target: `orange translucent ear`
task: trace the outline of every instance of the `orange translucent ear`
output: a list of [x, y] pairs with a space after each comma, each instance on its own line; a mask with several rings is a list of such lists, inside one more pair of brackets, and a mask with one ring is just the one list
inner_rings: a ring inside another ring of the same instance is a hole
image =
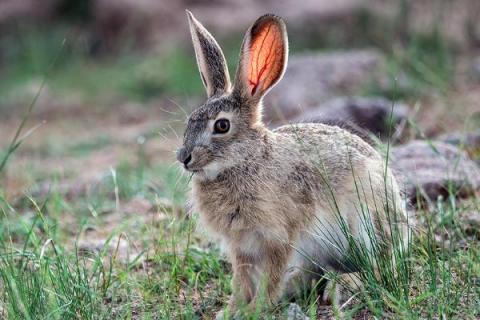
[[280, 18], [273, 15], [265, 15], [257, 20], [250, 30], [250, 36], [248, 39], [248, 33], [244, 46], [244, 61], [241, 61], [246, 72], [247, 90], [251, 96], [261, 96], [281, 78], [284, 72], [286, 64], [288, 45], [286, 38], [286, 32], [284, 23]]

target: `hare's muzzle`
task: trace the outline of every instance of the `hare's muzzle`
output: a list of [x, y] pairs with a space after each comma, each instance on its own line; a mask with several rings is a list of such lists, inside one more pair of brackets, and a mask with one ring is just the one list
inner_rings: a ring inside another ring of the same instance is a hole
[[188, 168], [188, 163], [191, 161], [192, 157], [191, 153], [187, 151], [188, 150], [184, 147], [181, 147], [181, 148], [177, 150], [177, 155], [176, 153], [177, 159], [177, 160], [183, 164], [184, 164], [185, 168], [189, 169]]

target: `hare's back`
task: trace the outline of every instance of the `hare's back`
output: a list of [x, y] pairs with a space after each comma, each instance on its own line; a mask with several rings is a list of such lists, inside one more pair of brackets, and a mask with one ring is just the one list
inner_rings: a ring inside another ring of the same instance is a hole
[[[324, 190], [333, 190], [343, 212], [358, 212], [350, 206], [358, 199], [358, 185], [367, 190], [362, 196], [373, 212], [375, 208], [375, 197], [382, 197], [387, 194], [390, 199], [385, 199], [383, 203], [387, 203], [398, 206], [402, 203], [395, 178], [388, 169], [387, 183], [385, 183], [385, 162], [382, 156], [370, 145], [357, 136], [339, 127], [312, 123], [299, 124], [283, 126], [273, 131], [277, 140], [278, 154], [283, 154], [283, 160], [284, 166], [290, 166], [291, 170], [285, 177], [304, 177], [305, 186], [316, 186], [318, 192], [317, 195], [320, 200], [331, 200], [330, 194]], [[300, 178], [290, 185], [298, 185]], [[393, 190], [385, 192], [385, 185]], [[403, 211], [402, 207], [396, 209]]]
[[297, 124], [291, 124], [282, 126], [274, 130], [274, 132], [279, 140], [284, 140], [283, 143], [288, 144], [294, 144], [290, 147], [310, 156], [318, 155], [329, 156], [326, 158], [341, 158], [339, 160], [344, 160], [345, 157], [350, 158], [350, 161], [360, 160], [362, 158], [368, 158], [372, 160], [382, 160], [377, 151], [368, 143], [358, 136], [348, 131], [337, 126], [328, 125], [319, 123], [299, 123]]
[[274, 130], [276, 154], [278, 155], [275, 166], [287, 172], [286, 177], [302, 174], [309, 178], [307, 182], [316, 185], [320, 184], [318, 189], [325, 189], [323, 185], [326, 176], [329, 184], [341, 193], [346, 187], [350, 188], [355, 175], [368, 178], [369, 175], [382, 177], [383, 160], [379, 153], [371, 146], [359, 137], [339, 127], [316, 123], [303, 123], [283, 126]]

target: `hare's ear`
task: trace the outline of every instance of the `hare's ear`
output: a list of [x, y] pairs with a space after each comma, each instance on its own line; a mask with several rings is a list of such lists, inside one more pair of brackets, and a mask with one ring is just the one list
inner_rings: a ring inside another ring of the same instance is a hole
[[238, 90], [242, 95], [248, 98], [259, 99], [282, 78], [286, 68], [288, 57], [288, 42], [286, 28], [285, 24], [281, 18], [271, 14], [267, 14], [257, 19], [256, 21], [248, 30], [243, 41], [240, 55], [240, 59], [235, 81], [234, 90]]
[[213, 37], [193, 15], [190, 11], [186, 10], [187, 14], [193, 43], [197, 62], [202, 80], [207, 92], [208, 97], [225, 92], [230, 90], [230, 79], [227, 64], [221, 48]]

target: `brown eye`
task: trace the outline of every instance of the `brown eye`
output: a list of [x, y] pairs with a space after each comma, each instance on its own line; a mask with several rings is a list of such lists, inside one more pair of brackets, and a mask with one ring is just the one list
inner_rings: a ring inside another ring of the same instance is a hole
[[214, 124], [214, 133], [223, 134], [228, 132], [230, 128], [230, 123], [228, 119], [218, 119]]

